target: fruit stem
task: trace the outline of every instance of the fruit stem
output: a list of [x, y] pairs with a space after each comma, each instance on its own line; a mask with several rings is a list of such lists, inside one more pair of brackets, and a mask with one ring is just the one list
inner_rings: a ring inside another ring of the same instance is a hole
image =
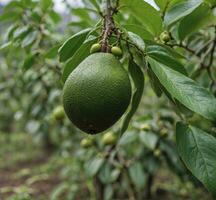
[[110, 0], [106, 0], [106, 6], [104, 18], [103, 30], [102, 34], [101, 45], [101, 51], [104, 52], [110, 52], [109, 39], [112, 35], [112, 33], [117, 31], [113, 18], [113, 15], [117, 12], [117, 8], [116, 7], [112, 7], [111, 2]]

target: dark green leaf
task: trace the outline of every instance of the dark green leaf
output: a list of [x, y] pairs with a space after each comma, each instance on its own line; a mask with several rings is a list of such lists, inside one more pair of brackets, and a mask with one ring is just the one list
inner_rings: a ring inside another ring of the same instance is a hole
[[70, 58], [79, 48], [81, 45], [85, 40], [87, 36], [91, 29], [86, 29], [74, 35], [64, 42], [62, 46], [60, 47], [59, 52], [60, 62], [64, 62]]
[[153, 40], [154, 38], [154, 36], [148, 31], [143, 27], [139, 25], [127, 24], [122, 26], [128, 31], [133, 32], [140, 36], [142, 39]]
[[128, 112], [127, 112], [125, 117], [123, 121], [122, 127], [120, 133], [121, 131], [121, 135], [127, 130], [129, 123], [131, 119], [135, 113], [140, 103], [144, 88], [144, 75], [142, 71], [138, 65], [132, 60], [130, 60], [129, 63], [129, 72], [134, 84], [134, 89], [130, 106]]
[[157, 45], [152, 45], [147, 47], [146, 51], [148, 55], [148, 56], [169, 67], [183, 74], [187, 75], [187, 72], [184, 67], [176, 58], [172, 53], [172, 52], [165, 48], [161, 46]]
[[56, 58], [58, 55], [58, 50], [61, 45], [62, 44], [58, 45], [57, 45], [51, 48], [45, 53], [44, 58], [53, 59], [51, 58]]
[[97, 41], [97, 38], [95, 37], [91, 37], [93, 38], [89, 39], [82, 44], [77, 50], [75, 53], [65, 64], [62, 77], [62, 81], [65, 82], [70, 73], [81, 63], [81, 61], [85, 59], [90, 53], [90, 49], [93, 44]]
[[193, 12], [202, 2], [202, 0], [189, 0], [187, 1], [179, 2], [179, 3], [174, 5], [171, 9], [169, 9], [165, 16], [164, 21], [166, 26], [170, 26], [172, 25], [186, 16]]
[[30, 55], [25, 58], [27, 59], [25, 59], [23, 64], [22, 67], [23, 70], [26, 71], [31, 67], [34, 65], [37, 55], [37, 53]]
[[162, 32], [162, 20], [160, 16], [160, 13], [150, 5], [144, 1], [140, 0], [132, 0], [134, 1], [128, 0], [122, 0], [122, 5], [126, 5], [127, 8], [131, 15], [135, 16], [135, 17], [152, 35], [157, 36]]
[[176, 127], [176, 135], [177, 147], [180, 155], [187, 167], [206, 187], [210, 192], [216, 196], [216, 138], [197, 128], [192, 126], [189, 126], [179, 122]]
[[204, 27], [211, 25], [216, 24], [216, 17], [214, 16], [212, 11], [210, 7], [206, 3], [202, 3], [199, 7], [195, 9], [192, 13], [184, 18], [180, 23], [178, 27], [179, 38], [182, 40], [187, 36], [191, 34]]
[[161, 83], [171, 95], [191, 110], [197, 113], [198, 113], [206, 118], [211, 120], [215, 120], [216, 118], [216, 100], [214, 96], [206, 89], [200, 86], [194, 81], [186, 76], [150, 58], [148, 58], [148, 60], [150, 64], [153, 71], [158, 78]]
[[161, 88], [161, 85], [158, 79], [152, 71], [151, 68], [148, 68], [147, 71], [150, 81], [151, 86], [153, 90], [158, 97], [162, 97], [161, 96], [163, 92]]

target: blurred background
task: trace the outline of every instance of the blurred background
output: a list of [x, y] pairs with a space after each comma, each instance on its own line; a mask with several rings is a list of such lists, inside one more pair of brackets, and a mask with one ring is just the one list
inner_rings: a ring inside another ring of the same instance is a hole
[[[118, 199], [122, 200], [147, 199], [156, 199], [165, 200], [182, 199], [210, 200], [211, 198], [197, 179], [193, 177], [180, 160], [175, 145], [175, 123], [180, 119], [175, 113], [174, 107], [169, 104], [166, 97], [157, 98], [147, 79], [142, 101], [138, 111], [132, 121], [128, 130], [118, 142], [118, 149], [111, 149], [112, 144], [117, 142], [115, 136], [112, 138], [119, 124], [114, 126], [106, 137], [102, 134], [92, 137], [80, 132], [69, 122], [62, 109], [61, 97], [62, 85], [61, 80], [62, 66], [59, 62], [57, 52], [62, 43], [72, 35], [88, 27], [94, 27], [100, 18], [89, 0], [57, 0], [53, 1], [45, 0], [36, 1], [30, 0], [11, 1], [7, 0], [0, 0], [0, 7], [0, 199], [19, 200], [39, 200], [48, 199], [55, 200]], [[208, 131], [211, 124], [198, 116], [194, 116], [190, 122]], [[129, 19], [120, 12], [116, 20], [123, 25]], [[158, 9], [154, 1], [148, 0], [150, 4]], [[204, 85], [206, 80], [203, 76], [200, 81]], [[108, 136], [112, 136], [109, 142]]]

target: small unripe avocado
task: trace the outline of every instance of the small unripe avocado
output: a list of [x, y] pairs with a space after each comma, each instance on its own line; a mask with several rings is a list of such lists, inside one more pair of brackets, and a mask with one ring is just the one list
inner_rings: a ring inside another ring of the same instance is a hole
[[116, 56], [122, 56], [122, 51], [119, 47], [115, 46], [114, 45], [111, 49], [111, 53]]
[[59, 120], [63, 120], [65, 116], [65, 114], [63, 106], [58, 106], [54, 109], [53, 114], [54, 119]]
[[149, 131], [151, 128], [149, 124], [145, 123], [146, 124], [141, 124], [140, 127], [141, 130], [145, 131]]
[[155, 157], [159, 157], [161, 155], [161, 151], [159, 149], [155, 149], [153, 153]]
[[168, 135], [168, 130], [166, 128], [162, 128], [160, 132], [160, 135], [163, 137], [167, 137]]
[[112, 145], [116, 143], [117, 139], [114, 133], [112, 132], [108, 132], [105, 134], [104, 135], [102, 138], [102, 143], [105, 145]]
[[88, 148], [92, 146], [93, 146], [93, 140], [89, 138], [85, 138], [81, 140], [81, 143], [80, 143], [83, 148]]
[[161, 41], [165, 42], [165, 43], [169, 42], [171, 38], [170, 37], [169, 33], [166, 31], [165, 31], [161, 33], [160, 37]]
[[91, 55], [93, 53], [99, 52], [101, 49], [101, 44], [97, 43], [96, 43], [92, 45], [90, 51]]

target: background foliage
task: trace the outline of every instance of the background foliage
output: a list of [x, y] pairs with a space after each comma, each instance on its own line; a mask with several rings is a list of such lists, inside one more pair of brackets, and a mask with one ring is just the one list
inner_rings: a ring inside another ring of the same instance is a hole
[[[115, 133], [116, 144], [107, 144], [104, 140], [106, 133], [92, 137], [82, 133], [73, 126], [66, 117], [57, 121], [53, 113], [57, 107], [61, 106], [61, 91], [66, 78], [89, 53], [90, 46], [99, 41], [103, 24], [101, 17], [107, 1], [94, 0], [84, 1], [76, 6], [72, 6], [66, 1], [62, 2], [66, 5], [65, 13], [60, 14], [54, 10], [54, 6], [52, 0], [13, 0], [2, 9], [0, 17], [0, 92], [0, 127], [1, 133], [0, 162], [2, 174], [7, 173], [16, 180], [21, 181], [14, 185], [7, 182], [0, 184], [0, 194], [6, 199], [61, 199], [62, 195], [66, 199], [164, 199], [211, 199], [216, 193], [216, 99], [216, 71], [215, 58], [216, 36], [215, 0], [180, 0], [154, 0], [159, 9], [154, 8], [146, 2], [141, 0], [121, 0], [117, 6], [118, 12], [114, 17], [116, 27], [121, 30], [121, 40], [120, 45], [124, 53], [121, 61], [130, 75], [133, 86], [133, 96], [131, 106], [126, 114], [109, 132]], [[109, 40], [111, 44], [116, 44], [118, 38], [115, 36]], [[83, 139], [90, 141], [90, 146], [83, 145]], [[44, 181], [48, 181], [52, 188], [47, 187]], [[40, 194], [41, 188], [45, 188], [46, 192]], [[168, 40], [164, 40], [164, 34], [168, 36]], [[30, 163], [25, 166], [23, 162]], [[114, 6], [118, 1], [113, 1]], [[35, 161], [37, 157], [41, 158]]]

